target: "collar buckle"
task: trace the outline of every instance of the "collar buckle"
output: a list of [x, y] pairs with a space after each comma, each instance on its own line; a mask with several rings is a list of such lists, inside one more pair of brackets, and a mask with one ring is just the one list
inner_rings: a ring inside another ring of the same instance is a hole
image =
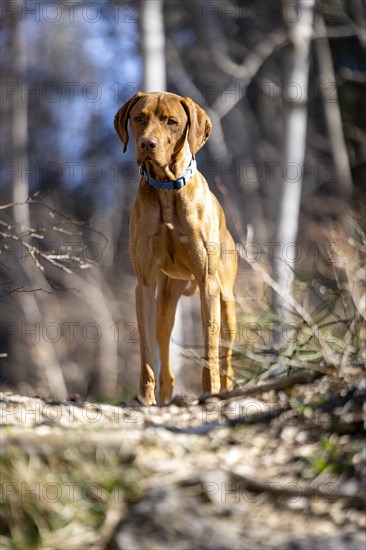
[[183, 176], [174, 181], [175, 187], [177, 189], [179, 189], [185, 186], [186, 184], [186, 180], [185, 176]]

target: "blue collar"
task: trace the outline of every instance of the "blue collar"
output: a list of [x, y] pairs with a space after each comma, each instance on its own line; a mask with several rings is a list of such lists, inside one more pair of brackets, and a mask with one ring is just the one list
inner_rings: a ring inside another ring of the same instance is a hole
[[186, 185], [191, 178], [195, 173], [197, 169], [196, 161], [193, 158], [181, 177], [177, 179], [172, 181], [168, 181], [164, 182], [156, 180], [150, 177], [147, 172], [145, 166], [141, 166], [140, 171], [141, 174], [151, 186], [161, 189], [180, 189]]

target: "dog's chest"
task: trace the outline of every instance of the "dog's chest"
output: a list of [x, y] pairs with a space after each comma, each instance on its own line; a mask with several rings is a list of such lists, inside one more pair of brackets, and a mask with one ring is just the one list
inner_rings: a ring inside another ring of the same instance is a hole
[[192, 246], [192, 229], [184, 202], [174, 193], [169, 192], [165, 193], [161, 193], [159, 197], [159, 205], [160, 221], [158, 230], [150, 241], [153, 253], [157, 256], [165, 263], [177, 265], [184, 259], [190, 246]]
[[182, 242], [181, 237], [184, 237], [187, 233], [191, 233], [189, 218], [185, 202], [181, 197], [177, 197], [177, 195], [168, 191], [167, 193], [160, 193], [159, 200], [160, 228], [159, 233], [164, 236], [166, 241]]
[[159, 200], [160, 222], [171, 229], [171, 226], [177, 225], [178, 219], [177, 205], [177, 201], [174, 193], [169, 192], [165, 193], [160, 193]]

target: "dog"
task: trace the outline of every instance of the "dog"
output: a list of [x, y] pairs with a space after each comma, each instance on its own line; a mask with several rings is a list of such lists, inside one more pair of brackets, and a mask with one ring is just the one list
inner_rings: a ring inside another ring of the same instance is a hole
[[[183, 295], [191, 295], [198, 287], [200, 294], [204, 347], [202, 379], [202, 390], [213, 394], [233, 388], [232, 351], [231, 347], [235, 337], [236, 317], [233, 289], [237, 270], [237, 260], [234, 241], [227, 228], [224, 213], [216, 197], [212, 194], [204, 177], [197, 169], [195, 157], [209, 137], [212, 125], [207, 113], [189, 98], [170, 93], [146, 93], [138, 92], [117, 111], [114, 120], [115, 129], [126, 151], [129, 139], [128, 122], [135, 142], [137, 163], [140, 167], [141, 178], [130, 219], [130, 242], [133, 252], [132, 265], [137, 279], [136, 296], [136, 311], [140, 340], [141, 368], [138, 400], [145, 405], [156, 404], [155, 394], [154, 356], [155, 336], [159, 347], [161, 365], [160, 382], [160, 405], [171, 401], [174, 384], [174, 376], [169, 359], [169, 345], [178, 300]], [[223, 344], [220, 358], [219, 353], [220, 333]]]

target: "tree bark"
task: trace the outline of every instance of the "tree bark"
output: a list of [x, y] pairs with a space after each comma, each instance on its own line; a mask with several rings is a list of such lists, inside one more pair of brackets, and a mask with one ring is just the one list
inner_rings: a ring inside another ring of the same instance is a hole
[[[17, 87], [15, 93], [10, 96], [10, 106], [12, 114], [11, 145], [12, 143], [12, 159], [14, 172], [13, 187], [13, 201], [16, 203], [24, 203], [29, 197], [29, 189], [27, 176], [28, 160], [27, 152], [28, 146], [28, 107], [27, 94], [22, 94], [21, 88], [27, 82], [26, 73], [27, 60], [26, 55], [26, 47], [25, 24], [19, 21], [15, 15], [11, 23], [12, 30], [11, 37], [11, 45], [12, 57], [14, 61], [12, 73], [13, 85]], [[23, 227], [30, 227], [28, 204], [14, 206], [14, 220], [20, 227], [21, 232]]]
[[[287, 257], [286, 251], [294, 248], [290, 246], [296, 243], [298, 228], [307, 134], [309, 59], [310, 45], [313, 32], [314, 6], [314, 0], [283, 0], [282, 6], [284, 23], [287, 28], [290, 44], [288, 55], [287, 70], [283, 90], [283, 97], [285, 102], [284, 137], [283, 149], [282, 180], [277, 237], [279, 252], [274, 265], [275, 277], [281, 287], [286, 289], [291, 296], [293, 291], [295, 259], [293, 253]], [[275, 304], [282, 321], [287, 322], [291, 318], [280, 296], [276, 295]]]
[[166, 91], [166, 74], [165, 51], [165, 41], [163, 11], [163, 0], [143, 0], [141, 6], [141, 44], [144, 70], [143, 81], [143, 91], [147, 92], [158, 91]]
[[[321, 88], [329, 140], [331, 147], [334, 165], [335, 165], [338, 183], [338, 188], [341, 194], [346, 198], [350, 196], [352, 192], [352, 177], [348, 153], [346, 143], [344, 138], [342, 121], [340, 108], [338, 100], [338, 96], [331, 52], [328, 39], [326, 35], [326, 27], [323, 18], [319, 15], [317, 19], [316, 27], [318, 31], [324, 38], [318, 38], [315, 44], [320, 76]], [[334, 83], [334, 98], [331, 102], [326, 96], [325, 90], [328, 83]]]

